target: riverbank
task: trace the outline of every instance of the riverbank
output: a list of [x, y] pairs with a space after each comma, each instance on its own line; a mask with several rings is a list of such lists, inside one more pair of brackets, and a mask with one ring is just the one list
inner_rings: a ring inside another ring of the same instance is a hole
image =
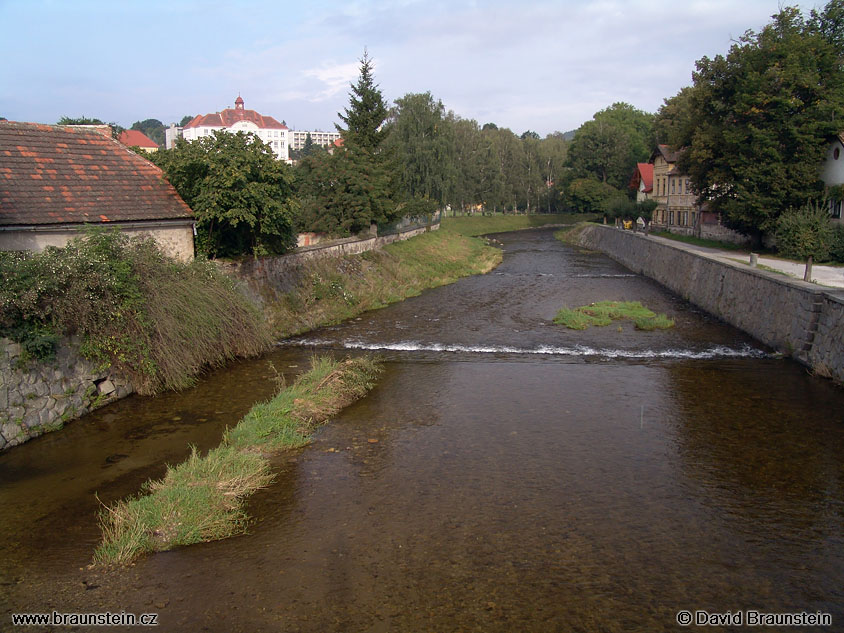
[[314, 358], [310, 370], [299, 377], [293, 385], [282, 389], [268, 402], [256, 404], [236, 426], [227, 430], [220, 445], [202, 457], [194, 447], [187, 461], [174, 467], [169, 465], [163, 479], [148, 481], [141, 489], [147, 493], [105, 507], [100, 516], [103, 539], [94, 556], [95, 562], [105, 564], [126, 564], [146, 553], [171, 549], [177, 546], [222, 539], [245, 531], [248, 520], [243, 504], [247, 497], [273, 480], [270, 455], [309, 444], [311, 431], [330, 417], [368, 392], [382, 368], [370, 358], [357, 358], [339, 362], [326, 358]]
[[563, 225], [568, 225], [591, 220], [598, 216], [594, 214], [541, 214], [523, 215], [509, 214], [460, 216], [442, 219], [442, 228], [468, 236], [476, 236], [500, 232]]
[[292, 290], [280, 294], [277, 299], [267, 302], [264, 309], [272, 330], [279, 339], [350, 319], [368, 310], [379, 308], [419, 294], [424, 290], [451, 283], [462, 277], [489, 272], [501, 262], [503, 252], [490, 246], [483, 240], [444, 227], [439, 230], [424, 233], [407, 240], [390, 244], [381, 249], [357, 255], [312, 259], [302, 263], [296, 272], [296, 281]]
[[557, 232], [559, 239], [604, 253], [633, 271], [652, 278], [696, 306], [738, 328], [769, 346], [807, 366], [817, 375], [844, 382], [844, 292], [819, 286], [717, 257], [680, 243], [598, 225], [583, 225], [566, 232]]

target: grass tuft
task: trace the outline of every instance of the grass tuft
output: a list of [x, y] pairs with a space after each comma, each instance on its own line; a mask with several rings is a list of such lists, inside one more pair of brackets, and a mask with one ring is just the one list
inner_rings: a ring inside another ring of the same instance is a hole
[[104, 507], [99, 516], [103, 539], [93, 556], [97, 564], [126, 564], [145, 553], [170, 549], [177, 546], [222, 539], [245, 531], [248, 519], [244, 506], [245, 498], [273, 481], [267, 455], [276, 451], [300, 447], [308, 443], [313, 429], [372, 388], [381, 367], [370, 358], [347, 359], [341, 362], [314, 358], [311, 370], [268, 402], [255, 405], [235, 427], [226, 431], [221, 445], [202, 456], [193, 446], [188, 460], [176, 466], [168, 466], [164, 478], [147, 482], [140, 495]]
[[658, 315], [645, 307], [639, 302], [603, 301], [572, 309], [564, 308], [559, 311], [553, 320], [555, 324], [563, 325], [570, 329], [582, 330], [592, 326], [606, 326], [617, 320], [632, 320], [636, 328], [648, 331], [656, 329], [666, 329], [674, 326], [674, 321], [663, 314]]

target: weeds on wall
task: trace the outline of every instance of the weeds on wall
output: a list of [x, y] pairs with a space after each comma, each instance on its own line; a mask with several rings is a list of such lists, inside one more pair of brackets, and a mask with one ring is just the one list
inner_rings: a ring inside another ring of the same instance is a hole
[[206, 261], [180, 262], [164, 255], [151, 238], [132, 238], [115, 230], [95, 230], [61, 248], [51, 247], [40, 253], [0, 253], [0, 334], [21, 344], [26, 357], [46, 361], [54, 355], [59, 337], [78, 335], [82, 355], [125, 372], [139, 393], [149, 394], [166, 389], [178, 389], [190, 386], [203, 367], [218, 365], [233, 357], [254, 355], [268, 348], [272, 340], [259, 312], [234, 290], [232, 282]]

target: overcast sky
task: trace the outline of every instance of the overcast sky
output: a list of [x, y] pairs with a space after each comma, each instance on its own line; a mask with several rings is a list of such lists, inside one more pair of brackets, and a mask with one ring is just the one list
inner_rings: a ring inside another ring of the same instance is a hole
[[[429, 91], [459, 116], [508, 127], [518, 134], [529, 129], [544, 134], [575, 129], [600, 109], [620, 100], [651, 113], [690, 81], [695, 59], [724, 53], [745, 30], [762, 28], [778, 10], [778, 0], [721, 0], [669, 2], [645, 0], [606, 0], [597, 2], [521, 0], [516, 1], [254, 0], [0, 0], [0, 115], [11, 120], [54, 123], [62, 116], [89, 116], [129, 126], [135, 121], [154, 117], [169, 125], [187, 115], [204, 114], [232, 106], [239, 92], [248, 108], [284, 121], [293, 129], [330, 130], [348, 101], [349, 84], [358, 76], [359, 60], [366, 46], [375, 64], [375, 78], [388, 102], [409, 93]], [[805, 11], [821, 4], [799, 3]]]

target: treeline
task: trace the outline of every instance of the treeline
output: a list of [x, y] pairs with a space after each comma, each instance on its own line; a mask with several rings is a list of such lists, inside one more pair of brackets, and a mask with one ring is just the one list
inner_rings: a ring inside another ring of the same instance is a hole
[[570, 142], [559, 131], [542, 138], [531, 130], [521, 134], [458, 116], [428, 92], [408, 94], [388, 106], [374, 80], [372, 60], [365, 53], [358, 82], [352, 86], [348, 108], [340, 115], [343, 145], [331, 152], [310, 143], [293, 168], [267, 160], [273, 153], [255, 138], [248, 142], [229, 141], [219, 134], [152, 156], [197, 215], [201, 246], [210, 256], [281, 252], [290, 246], [297, 231], [315, 230], [343, 236], [368, 229], [371, 224], [388, 224], [405, 215], [421, 215], [437, 209], [449, 212], [601, 212], [609, 216], [648, 217], [655, 204], [637, 205], [630, 183], [637, 162], [647, 162], [659, 142], [681, 151], [678, 168], [688, 176], [701, 204], [720, 214], [725, 224], [756, 238], [776, 232], [785, 211], [800, 209], [840, 190], [825, 191], [819, 173], [829, 139], [840, 131], [840, 113], [844, 108], [844, 0], [835, 0], [805, 17], [797, 8], [783, 8], [760, 32], [747, 31], [726, 55], [698, 60], [691, 85], [667, 100], [655, 115], [618, 102], [600, 111], [576, 130]]

